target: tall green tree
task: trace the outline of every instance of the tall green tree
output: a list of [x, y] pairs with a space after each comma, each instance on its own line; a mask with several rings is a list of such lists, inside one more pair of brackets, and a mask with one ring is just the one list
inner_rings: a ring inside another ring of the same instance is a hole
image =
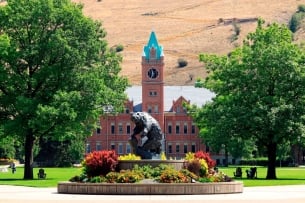
[[4, 137], [3, 134], [3, 130], [0, 125], [0, 158], [8, 158], [12, 159], [16, 157], [16, 151], [15, 147], [18, 146], [18, 142], [13, 138], [15, 137]]
[[[244, 139], [251, 139], [266, 150], [268, 159], [267, 179], [276, 179], [276, 158], [278, 146], [290, 141], [304, 140], [305, 106], [305, 55], [301, 48], [293, 43], [292, 38], [292, 34], [286, 26], [274, 23], [264, 27], [264, 21], [259, 19], [256, 31], [248, 35], [241, 47], [234, 50], [227, 56], [219, 56], [207, 54], [201, 54], [200, 59], [206, 66], [210, 73], [205, 81], [204, 86], [217, 94], [211, 105], [203, 106], [206, 117], [201, 119], [210, 135], [218, 136], [219, 130], [214, 131], [213, 129], [223, 126], [224, 132], [222, 133], [223, 139], [227, 136]], [[218, 117], [225, 116], [223, 119], [214, 119], [215, 111]]]
[[110, 104], [115, 110], [121, 107], [126, 97], [124, 92], [127, 86], [127, 79], [119, 76], [121, 57], [109, 51], [105, 38], [106, 34], [100, 23], [84, 16], [82, 12], [82, 5], [73, 3], [69, 0], [8, 0], [6, 5], [0, 8], [0, 112], [1, 124], [4, 129], [4, 135], [13, 135], [24, 142], [25, 160], [24, 179], [33, 179], [33, 171], [32, 167], [34, 147], [42, 136], [52, 136], [52, 138], [60, 141], [68, 139], [76, 139], [76, 136], [88, 136], [99, 115], [103, 114], [103, 107]]
[[227, 166], [229, 163], [229, 154], [236, 158], [245, 157], [249, 157], [253, 150], [255, 149], [253, 140], [249, 139], [242, 139], [236, 136], [236, 129], [234, 129], [234, 125], [235, 114], [239, 112], [239, 109], [235, 107], [229, 99], [229, 97], [220, 96], [216, 96], [213, 100], [213, 102], [209, 102], [202, 108], [195, 106], [189, 106], [189, 112], [192, 116], [196, 124], [200, 130], [199, 134], [207, 145], [212, 148], [212, 151], [217, 152], [223, 151], [225, 155], [225, 165]]

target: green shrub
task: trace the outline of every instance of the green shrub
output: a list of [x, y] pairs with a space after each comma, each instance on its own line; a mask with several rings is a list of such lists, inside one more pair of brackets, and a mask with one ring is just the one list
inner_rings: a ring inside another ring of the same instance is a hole
[[94, 176], [96, 177], [92, 177], [90, 180], [91, 183], [97, 183], [106, 182], [106, 178], [103, 176]]
[[240, 35], [241, 29], [240, 25], [239, 25], [236, 20], [235, 18], [232, 22], [233, 30], [234, 32], [231, 37], [231, 42], [233, 42], [237, 40], [239, 35]]
[[155, 178], [160, 177], [160, 175], [164, 172], [162, 171], [169, 170], [174, 170], [174, 167], [172, 165], [160, 164], [160, 165], [154, 168], [153, 168], [151, 176]]
[[303, 4], [304, 5], [299, 5], [298, 8], [298, 12], [305, 12], [305, 5]]
[[268, 159], [266, 157], [262, 157], [262, 158], [245, 159], [240, 160], [240, 163], [239, 164], [244, 165], [255, 166], [253, 165], [262, 166], [267, 166], [268, 162]]
[[209, 182], [213, 182], [213, 180], [211, 178], [207, 177], [202, 177], [198, 179], [198, 181], [204, 183]]
[[[267, 157], [260, 157], [262, 158], [245, 159], [240, 160], [239, 164], [241, 165], [256, 166], [266, 166], [268, 165], [268, 161]], [[282, 160], [278, 159], [276, 161], [276, 166], [289, 166], [293, 163], [293, 159], [290, 157], [287, 158]]]
[[120, 45], [117, 45], [115, 49], [117, 51], [115, 52], [120, 52], [124, 50], [124, 49], [123, 45], [119, 44]]
[[140, 171], [132, 170], [123, 170], [119, 172], [109, 172], [105, 177], [105, 181], [109, 183], [133, 183], [138, 182], [144, 178], [143, 173], [142, 175]]
[[289, 23], [289, 29], [293, 32], [295, 32], [300, 28], [301, 22], [305, 16], [305, 13], [301, 12], [302, 13], [295, 13], [292, 17]]
[[82, 174], [78, 176], [78, 175], [75, 176], [69, 179], [69, 181], [74, 182], [87, 182], [88, 178], [87, 177], [83, 172]]
[[181, 169], [180, 172], [182, 172], [186, 177], [190, 178], [190, 181], [187, 182], [192, 182], [192, 178], [194, 180], [198, 180], [199, 177], [195, 174], [187, 169]]
[[157, 170], [150, 165], [146, 165], [140, 166], [136, 164], [133, 168], [133, 172], [134, 171], [143, 175], [145, 179], [146, 178], [151, 178], [154, 176], [152, 175], [156, 173], [153, 171]]
[[240, 34], [241, 29], [239, 24], [235, 21], [233, 21], [232, 26], [233, 24], [234, 31], [236, 36], [239, 36]]
[[109, 183], [115, 183], [116, 182], [118, 177], [120, 174], [121, 173], [115, 172], [110, 172], [104, 177], [106, 178], [106, 182]]
[[209, 174], [207, 177], [207, 179], [198, 180], [201, 182], [201, 181], [205, 181], [209, 180], [209, 182], [231, 182], [232, 180], [231, 178], [224, 173], [222, 172], [217, 173]]
[[77, 176], [74, 176], [68, 180], [71, 182], [81, 182], [81, 180], [80, 176], [76, 175]]
[[224, 23], [224, 19], [223, 18], [219, 18], [218, 20], [218, 24], [223, 23]]
[[162, 172], [159, 179], [159, 182], [164, 183], [187, 183], [188, 181], [188, 179], [186, 175], [185, 175], [181, 172], [174, 169], [167, 169]]
[[197, 78], [197, 79], [194, 85], [196, 88], [203, 88], [204, 86], [204, 82], [201, 78]]
[[178, 60], [178, 67], [183, 67], [187, 66], [188, 62], [184, 59], [180, 58]]
[[120, 172], [119, 174], [116, 181], [118, 183], [133, 183], [138, 182], [144, 178], [144, 177], [141, 173], [134, 171], [126, 170], [128, 171]]
[[159, 177], [164, 170], [170, 169], [174, 169], [173, 166], [164, 164], [160, 164], [160, 165], [156, 167], [152, 167], [151, 165], [146, 165], [140, 166], [136, 164], [133, 168], [133, 172], [134, 171], [143, 175], [145, 179], [146, 178], [155, 178]]
[[289, 28], [293, 33], [297, 31], [300, 27], [302, 21], [305, 17], [305, 5], [300, 5], [298, 6], [298, 10], [297, 12], [293, 14], [289, 23]]

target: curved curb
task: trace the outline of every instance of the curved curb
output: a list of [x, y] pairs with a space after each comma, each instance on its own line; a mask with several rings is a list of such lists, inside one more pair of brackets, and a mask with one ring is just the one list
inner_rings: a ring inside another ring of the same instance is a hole
[[230, 182], [208, 183], [153, 183], [149, 184], [145, 183], [85, 183], [63, 182], [59, 182], [57, 188], [58, 193], [69, 194], [83, 194], [106, 195], [191, 195], [214, 194], [220, 194], [243, 193], [243, 182]]

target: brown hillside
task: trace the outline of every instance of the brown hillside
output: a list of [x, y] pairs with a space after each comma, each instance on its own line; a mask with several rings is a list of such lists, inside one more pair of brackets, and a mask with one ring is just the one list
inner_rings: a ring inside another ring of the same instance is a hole
[[[95, 19], [102, 21], [103, 25], [107, 32], [107, 39], [110, 47], [120, 44], [124, 45], [122, 69], [122, 74], [127, 76], [132, 84], [140, 84], [141, 60], [142, 48], [147, 43], [149, 35], [152, 30], [156, 32], [159, 42], [164, 47], [165, 61], [165, 83], [168, 85], [192, 85], [194, 81], [190, 81], [190, 76], [199, 77], [204, 77], [206, 73], [201, 63], [198, 62], [198, 56], [200, 52], [226, 54], [236, 46], [241, 44], [242, 40], [248, 33], [253, 31], [256, 27], [256, 23], [254, 19], [260, 17], [264, 19], [268, 22], [275, 22], [287, 24], [292, 15], [300, 4], [305, 4], [305, 0], [186, 0], [103, 0], [99, 1], [95, 0], [73, 0], [76, 2], [80, 2], [84, 4], [84, 10], [85, 14]], [[231, 42], [232, 35], [234, 34], [234, 29], [232, 25], [232, 19], [236, 19], [241, 31], [240, 35], [237, 41]], [[177, 68], [177, 59], [182, 58], [188, 62], [188, 66], [184, 68]], [[219, 23], [220, 18], [224, 20], [224, 23]], [[298, 39], [303, 38], [299, 34]]]

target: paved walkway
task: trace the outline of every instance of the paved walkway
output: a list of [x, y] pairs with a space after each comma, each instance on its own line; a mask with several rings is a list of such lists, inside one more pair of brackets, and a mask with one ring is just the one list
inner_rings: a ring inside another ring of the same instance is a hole
[[0, 203], [18, 203], [16, 202], [45, 203], [53, 202], [62, 203], [78, 203], [82, 202], [91, 203], [116, 203], [118, 202], [135, 203], [139, 202], [144, 203], [148, 202], [151, 203], [177, 203], [184, 202], [193, 203], [197, 202], [228, 203], [242, 203], [246, 202], [249, 203], [253, 202], [257, 203], [261, 202], [276, 203], [305, 203], [305, 185], [297, 186], [283, 186], [261, 187], [244, 187], [243, 193], [235, 194], [207, 195], [116, 195], [88, 195], [66, 194], [57, 194], [57, 188], [38, 188], [15, 186], [0, 185]]

